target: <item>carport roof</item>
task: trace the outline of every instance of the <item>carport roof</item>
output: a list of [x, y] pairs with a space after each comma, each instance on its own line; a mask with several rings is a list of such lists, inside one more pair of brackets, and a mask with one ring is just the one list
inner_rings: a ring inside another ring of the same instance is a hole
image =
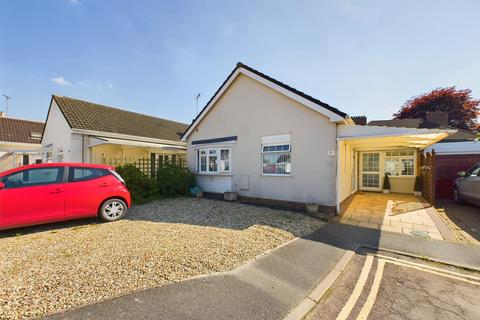
[[337, 139], [341, 141], [347, 141], [355, 145], [357, 150], [377, 150], [385, 148], [411, 148], [424, 149], [433, 144], [456, 132], [456, 130], [425, 129], [373, 126], [351, 126], [339, 125]]

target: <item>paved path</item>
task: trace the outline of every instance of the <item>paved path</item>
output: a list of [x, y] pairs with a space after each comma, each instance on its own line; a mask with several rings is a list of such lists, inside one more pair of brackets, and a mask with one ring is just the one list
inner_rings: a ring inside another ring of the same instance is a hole
[[357, 192], [349, 197], [342, 205], [342, 214], [340, 220], [341, 223], [348, 224], [385, 231], [407, 234], [418, 232], [424, 233], [433, 239], [441, 240], [443, 239], [450, 240], [448, 227], [442, 232], [441, 228], [443, 223], [442, 221], [435, 221], [436, 212], [422, 197], [418, 197], [410, 194], [390, 193], [389, 194], [370, 192]]
[[468, 267], [480, 269], [480, 250], [475, 247], [428, 239], [422, 239], [404, 235], [340, 224], [329, 224], [309, 236], [290, 242], [257, 260], [230, 272], [195, 279], [138, 292], [52, 316], [51, 319], [204, 319], [282, 319], [292, 309], [298, 305], [329, 272], [348, 249], [356, 243], [402, 251]]

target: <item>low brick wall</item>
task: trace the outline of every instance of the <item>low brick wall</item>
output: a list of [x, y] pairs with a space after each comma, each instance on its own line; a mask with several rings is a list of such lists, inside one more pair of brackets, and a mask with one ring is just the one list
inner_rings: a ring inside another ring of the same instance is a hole
[[[238, 196], [237, 202], [254, 205], [268, 207], [274, 209], [285, 209], [293, 211], [302, 213], [306, 213], [305, 203], [288, 201], [281, 200], [269, 199], [250, 197]], [[335, 214], [335, 206], [319, 206], [319, 213], [318, 215], [307, 213], [310, 215], [324, 218], [324, 214], [331, 215]], [[205, 192], [203, 197], [218, 200], [223, 200], [223, 194], [217, 193], [211, 193]]]

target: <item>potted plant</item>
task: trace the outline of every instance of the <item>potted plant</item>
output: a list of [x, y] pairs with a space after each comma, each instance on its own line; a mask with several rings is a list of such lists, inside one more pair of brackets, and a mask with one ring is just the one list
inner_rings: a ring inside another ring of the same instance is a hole
[[314, 214], [318, 213], [319, 205], [320, 204], [314, 203], [314, 201], [313, 196], [308, 196], [305, 204], [307, 213]]
[[387, 194], [390, 193], [391, 188], [390, 186], [389, 175], [387, 174], [385, 174], [383, 182], [383, 193]]
[[417, 176], [415, 179], [414, 190], [414, 195], [417, 196], [422, 196], [423, 182], [423, 181], [421, 176]]
[[306, 209], [307, 213], [314, 214], [318, 213], [319, 205], [320, 204], [312, 203], [306, 203], [305, 206], [306, 204]]

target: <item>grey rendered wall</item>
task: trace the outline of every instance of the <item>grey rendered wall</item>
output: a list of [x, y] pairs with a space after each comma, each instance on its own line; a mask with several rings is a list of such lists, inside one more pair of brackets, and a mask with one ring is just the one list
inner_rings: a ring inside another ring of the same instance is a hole
[[[206, 139], [233, 136], [238, 136], [238, 140], [232, 148], [233, 189], [243, 196], [299, 202], [314, 202], [328, 206], [335, 206], [335, 156], [328, 155], [328, 151], [334, 151], [336, 147], [336, 124], [331, 122], [324, 116], [246, 76], [240, 75], [187, 139], [187, 161], [190, 170], [196, 171], [196, 153], [191, 144], [192, 140]], [[292, 175], [287, 177], [271, 176], [262, 176], [261, 171], [261, 136], [286, 134], [291, 134], [292, 152]], [[240, 180], [242, 175], [249, 176], [249, 190], [240, 190]]]

